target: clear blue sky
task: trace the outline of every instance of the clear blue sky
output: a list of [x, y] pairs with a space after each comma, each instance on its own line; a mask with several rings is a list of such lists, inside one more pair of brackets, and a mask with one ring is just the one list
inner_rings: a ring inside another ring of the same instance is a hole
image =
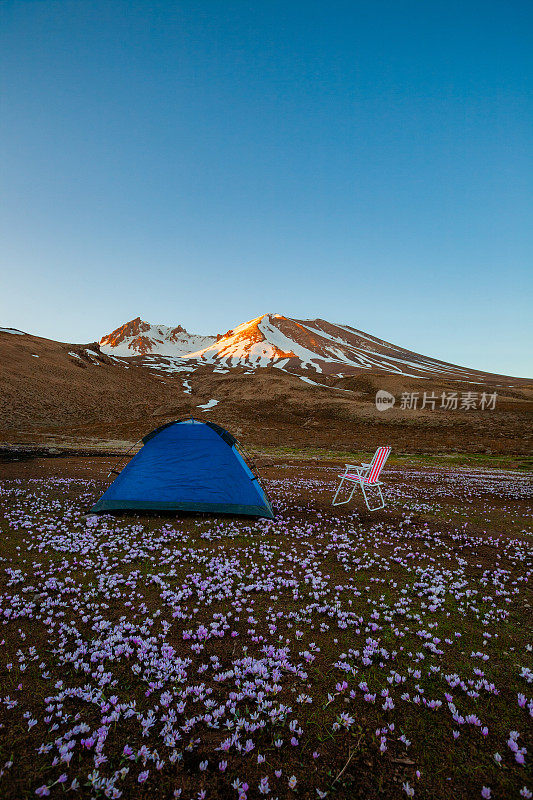
[[192, 332], [217, 333], [266, 311], [346, 323], [426, 354], [473, 367], [518, 375], [533, 375], [531, 318], [533, 249], [533, 3], [523, 2], [305, 0], [187, 0], [183, 2], [2, 1], [0, 15], [2, 115], [1, 142], [2, 174], [0, 324], [65, 341], [90, 341], [138, 315], [149, 321], [183, 325]]

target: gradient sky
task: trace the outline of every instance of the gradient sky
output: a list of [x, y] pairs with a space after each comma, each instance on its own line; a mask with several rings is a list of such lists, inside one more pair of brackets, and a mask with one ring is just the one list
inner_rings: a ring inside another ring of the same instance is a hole
[[430, 356], [489, 371], [532, 377], [533, 221], [533, 3], [525, 2], [418, 1], [202, 0], [179, 2], [3, 1], [0, 6], [2, 252], [0, 266], [0, 324], [63, 341], [92, 341], [138, 315], [149, 321], [183, 325], [192, 332], [216, 334], [267, 311], [345, 323]]

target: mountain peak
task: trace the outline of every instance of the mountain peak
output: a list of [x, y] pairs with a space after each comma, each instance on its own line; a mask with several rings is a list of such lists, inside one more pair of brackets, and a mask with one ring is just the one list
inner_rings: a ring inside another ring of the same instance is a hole
[[141, 356], [153, 354], [182, 356], [193, 350], [207, 346], [215, 341], [215, 337], [190, 334], [180, 325], [172, 327], [161, 324], [153, 325], [138, 317], [121, 326], [100, 340], [100, 348], [103, 353], [122, 357]]

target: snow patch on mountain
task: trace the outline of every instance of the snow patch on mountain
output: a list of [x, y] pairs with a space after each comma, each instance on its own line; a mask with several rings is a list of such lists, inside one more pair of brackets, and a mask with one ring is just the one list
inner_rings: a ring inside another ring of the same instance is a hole
[[[332, 390], [345, 392], [352, 395], [352, 390], [349, 390], [338, 387], [333, 386], [329, 386], [328, 384], [319, 383], [305, 376], [299, 376], [295, 375], [295, 377], [299, 377], [300, 380], [308, 384]], [[294, 374], [293, 372], [288, 374]]]
[[260, 329], [260, 323], [263, 317], [259, 317], [244, 323], [230, 331], [209, 347], [189, 354], [188, 358], [228, 367], [249, 366], [256, 368], [266, 367], [279, 358], [278, 348], [267, 340]]
[[210, 399], [206, 404], [198, 405], [197, 408], [204, 410], [202, 411], [207, 411], [218, 404], [220, 402], [219, 401], [215, 399]]
[[[301, 360], [303, 368], [311, 367], [318, 372], [322, 372], [320, 365], [316, 363], [317, 354], [314, 352], [302, 346], [287, 336], [277, 327], [270, 322], [269, 315], [264, 315], [258, 325], [258, 327], [265, 336], [265, 338], [279, 350], [285, 353], [290, 353]], [[280, 315], [275, 315], [275, 319], [285, 319]]]

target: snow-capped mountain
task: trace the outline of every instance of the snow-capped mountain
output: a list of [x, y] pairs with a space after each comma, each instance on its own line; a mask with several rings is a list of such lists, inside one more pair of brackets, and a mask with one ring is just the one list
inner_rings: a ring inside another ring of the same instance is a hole
[[321, 319], [307, 320], [292, 319], [279, 314], [264, 314], [218, 336], [199, 336], [187, 333], [180, 325], [174, 328], [161, 325], [152, 325], [137, 318], [101, 339], [100, 350], [106, 354], [120, 357], [143, 356], [151, 368], [159, 368], [164, 372], [181, 371], [185, 364], [208, 364], [225, 369], [235, 367], [254, 369], [272, 366], [288, 371], [303, 370], [326, 375], [344, 377], [367, 371], [380, 371], [412, 377], [445, 377], [463, 380], [475, 380], [483, 373], [446, 363], [409, 351], [347, 325], [331, 323]]
[[152, 325], [137, 317], [104, 337], [100, 341], [100, 350], [105, 354], [120, 357], [130, 357], [150, 354], [168, 355], [182, 357], [193, 351], [207, 347], [217, 340], [214, 336], [204, 336], [188, 333], [182, 326], [171, 327], [163, 325]]
[[411, 352], [346, 325], [334, 324], [321, 319], [307, 320], [292, 319], [279, 314], [265, 314], [231, 330], [208, 347], [189, 354], [189, 358], [226, 367], [244, 366], [254, 368], [272, 366], [287, 370], [304, 369], [329, 375], [349, 375], [359, 373], [363, 370], [379, 370], [416, 377], [423, 375], [447, 374], [459, 377], [470, 375], [472, 371]]

